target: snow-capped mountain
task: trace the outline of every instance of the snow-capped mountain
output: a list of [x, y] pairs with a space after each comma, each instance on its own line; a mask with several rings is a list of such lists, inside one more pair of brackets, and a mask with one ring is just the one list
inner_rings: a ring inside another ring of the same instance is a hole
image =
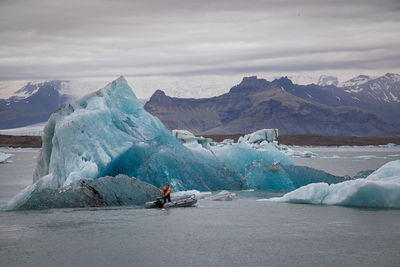
[[338, 78], [334, 76], [321, 75], [318, 80], [317, 85], [323, 86], [327, 86], [332, 85], [337, 86], [339, 83]]
[[379, 78], [372, 79], [367, 76], [362, 77], [358, 80], [355, 78], [360, 78], [360, 76], [353, 78], [354, 84], [348, 85], [344, 92], [351, 94], [356, 94], [358, 97], [362, 95], [363, 98], [368, 99], [369, 102], [386, 103], [400, 103], [400, 75], [398, 74], [388, 73], [383, 76], [377, 77]]
[[19, 90], [15, 91], [14, 95], [6, 99], [0, 99], [0, 129], [4, 129], [20, 127], [46, 121], [53, 112], [64, 106], [74, 98], [71, 95], [65, 94], [68, 82], [67, 81], [54, 80], [38, 83], [29, 82]]
[[332, 106], [346, 106], [357, 107], [377, 115], [384, 120], [389, 123], [400, 126], [400, 119], [398, 115], [400, 112], [400, 75], [396, 74], [388, 73], [375, 79], [369, 76], [361, 75], [357, 76], [342, 84], [348, 86], [338, 87], [333, 85], [321, 86], [316, 84], [302, 85], [294, 84], [291, 80], [285, 77], [272, 81], [288, 92], [301, 98]]
[[14, 92], [14, 95], [9, 98], [13, 100], [18, 100], [27, 98], [38, 92], [40, 88], [44, 86], [49, 85], [53, 87], [60, 93], [62, 93], [62, 90], [68, 82], [66, 81], [47, 81], [38, 83], [29, 82], [24, 86], [20, 89]]
[[340, 83], [339, 84], [340, 87], [354, 87], [359, 86], [371, 80], [373, 78], [367, 75], [359, 75], [347, 81]]

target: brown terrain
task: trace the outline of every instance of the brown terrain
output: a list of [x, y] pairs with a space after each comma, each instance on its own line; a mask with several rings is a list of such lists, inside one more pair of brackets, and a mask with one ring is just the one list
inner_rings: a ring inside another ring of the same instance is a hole
[[0, 147], [16, 147], [29, 148], [27, 147], [33, 148], [37, 148], [42, 146], [42, 141], [40, 136], [20, 136], [4, 135], [0, 135]]
[[[279, 144], [306, 146], [336, 146], [347, 145], [351, 146], [356, 145], [360, 146], [371, 145], [384, 145], [390, 143], [400, 145], [400, 137], [366, 137], [344, 136], [331, 136], [309, 135], [281, 135], [278, 139]], [[0, 135], [0, 147], [25, 147], [40, 148], [42, 144], [40, 136], [22, 136]], [[240, 136], [244, 136], [244, 134], [233, 134], [229, 135], [206, 135], [204, 136], [212, 139], [217, 142], [221, 142], [225, 139], [233, 139], [236, 143]]]

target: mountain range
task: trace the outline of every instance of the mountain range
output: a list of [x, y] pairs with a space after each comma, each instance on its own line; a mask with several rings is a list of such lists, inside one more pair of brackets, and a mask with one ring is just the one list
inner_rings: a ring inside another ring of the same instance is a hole
[[388, 73], [380, 77], [374, 78], [364, 75], [360, 75], [349, 80], [341, 84], [341, 87], [337, 87], [331, 84], [324, 86], [314, 84], [306, 85], [300, 85], [294, 84], [287, 78], [285, 77], [272, 81], [278, 86], [293, 95], [309, 100], [334, 107], [342, 106], [357, 107], [365, 111], [375, 114], [386, 122], [395, 125], [400, 126], [400, 75]]
[[40, 83], [28, 83], [22, 88], [15, 92], [15, 94], [7, 99], [0, 99], [0, 129], [16, 128], [41, 122], [46, 121], [53, 112], [65, 106], [70, 101], [74, 98], [70, 95], [64, 94], [62, 89], [67, 81], [53, 80]]
[[[169, 129], [185, 129], [197, 134], [222, 134], [247, 133], [262, 128], [278, 128], [282, 134], [316, 134], [341, 136], [345, 135], [364, 136], [400, 136], [400, 75], [389, 73], [379, 77], [360, 75], [345, 82], [340, 83], [336, 77], [323, 75], [313, 83], [306, 85], [295, 84], [287, 77], [281, 77], [271, 81], [260, 79], [255, 76], [243, 78], [241, 83], [231, 88], [229, 92], [215, 97], [197, 99], [169, 97], [162, 90], [157, 90], [146, 104], [145, 109], [159, 118]], [[74, 99], [65, 88], [71, 87], [68, 81], [55, 80], [38, 83], [29, 82], [6, 99], [0, 99], [0, 129], [14, 128], [46, 121], [51, 113], [64, 106]], [[146, 100], [138, 99], [144, 104]]]
[[278, 128], [282, 134], [315, 134], [335, 136], [400, 136], [399, 118], [395, 115], [400, 114], [400, 75], [390, 73], [377, 78], [371, 78], [367, 76], [358, 76], [346, 82], [346, 86], [336, 87], [337, 80], [329, 78], [322, 80], [326, 85], [311, 84], [307, 85], [300, 85], [294, 84], [286, 77], [279, 78], [271, 82], [264, 79], [260, 79], [255, 76], [243, 78], [242, 82], [230, 89], [228, 93], [215, 97], [198, 99], [190, 98], [176, 98], [167, 96], [163, 91], [157, 90], [146, 104], [144, 109], [156, 116], [170, 129], [185, 129], [197, 134], [223, 134], [246, 133], [263, 128]]

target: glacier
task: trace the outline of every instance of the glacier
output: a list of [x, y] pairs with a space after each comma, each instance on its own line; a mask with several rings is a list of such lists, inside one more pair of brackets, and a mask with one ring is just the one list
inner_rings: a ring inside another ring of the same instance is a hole
[[387, 163], [364, 179], [357, 179], [330, 185], [326, 183], [313, 183], [300, 188], [286, 194], [282, 197], [266, 199], [261, 199], [258, 201], [281, 202], [313, 204], [334, 205], [373, 208], [400, 208], [400, 160], [396, 160]]
[[[52, 114], [43, 130], [42, 139], [42, 147], [34, 174], [33, 184], [21, 192], [1, 209], [18, 209], [118, 205], [139, 205], [144, 201], [152, 200], [158, 193], [153, 190], [169, 183], [174, 191], [197, 190], [202, 192], [221, 190], [241, 190], [251, 188], [257, 189], [290, 191], [311, 182], [321, 182], [334, 183], [341, 180], [322, 172], [299, 166], [294, 166], [290, 158], [278, 149], [274, 138], [278, 137], [278, 131], [274, 129], [264, 129], [249, 135], [238, 143], [230, 142], [216, 143], [207, 138], [196, 137], [188, 131], [176, 130], [171, 134], [161, 122], [143, 109], [125, 78], [122, 76], [103, 88], [82, 98]], [[129, 201], [129, 191], [134, 195], [144, 195], [141, 200]], [[133, 180], [144, 184], [133, 188], [126, 183]], [[155, 188], [146, 187], [147, 183]]]

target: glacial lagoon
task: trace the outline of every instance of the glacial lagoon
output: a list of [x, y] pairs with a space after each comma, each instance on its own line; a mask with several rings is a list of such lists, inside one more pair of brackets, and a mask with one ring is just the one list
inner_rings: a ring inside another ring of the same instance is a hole
[[[236, 191], [238, 198], [232, 201], [215, 201], [200, 199], [196, 207], [168, 210], [149, 210], [133, 206], [94, 208], [58, 209], [0, 212], [0, 266], [74, 266], [78, 265], [99, 266], [248, 266], [399, 266], [400, 260], [398, 249], [400, 242], [400, 209], [372, 209], [296, 204], [257, 202], [256, 199], [280, 196], [282, 192], [262, 191]], [[377, 168], [387, 162], [400, 159], [400, 147], [296, 147], [292, 149], [302, 151], [309, 150], [319, 155], [314, 158], [292, 158], [294, 163], [321, 169], [337, 175], [353, 175], [361, 170]], [[1, 149], [6, 153], [13, 154], [12, 163], [0, 163], [0, 204], [4, 204], [20, 191], [32, 182], [32, 175], [39, 149]]]

